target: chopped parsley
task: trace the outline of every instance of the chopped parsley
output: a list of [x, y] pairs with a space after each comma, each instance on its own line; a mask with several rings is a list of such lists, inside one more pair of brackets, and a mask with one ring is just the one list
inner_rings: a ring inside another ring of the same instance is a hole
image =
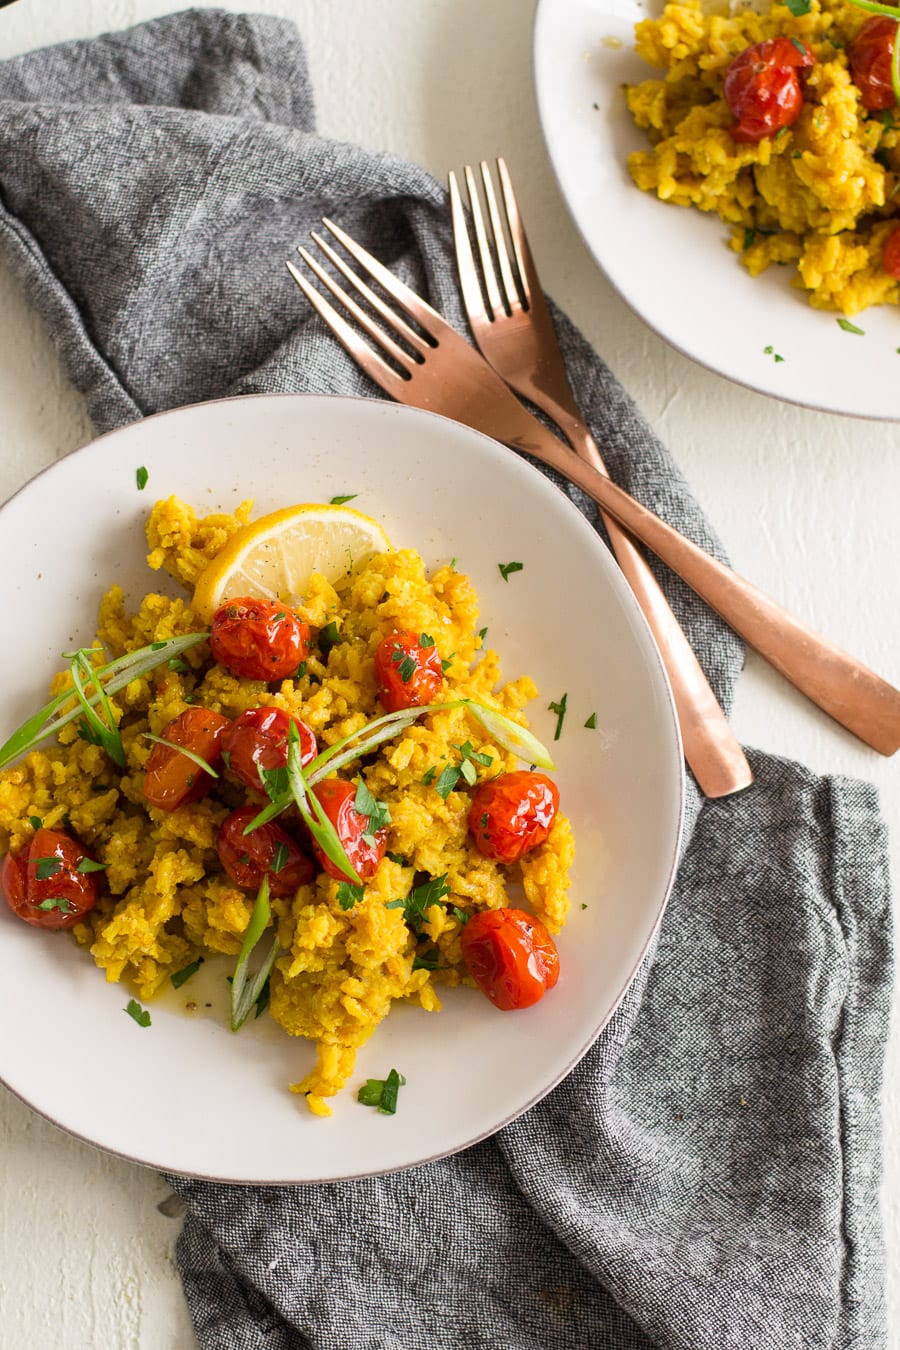
[[361, 837], [369, 845], [374, 845], [376, 833], [391, 822], [390, 810], [387, 804], [376, 800], [361, 777], [357, 781], [357, 786], [354, 802], [354, 808], [359, 814], [368, 818], [368, 827]]
[[196, 973], [203, 962], [203, 958], [198, 958], [193, 962], [170, 976], [171, 985], [177, 990], [192, 977]]
[[559, 740], [566, 714], [567, 704], [567, 693], [564, 693], [558, 702], [551, 702], [548, 706], [548, 710], [557, 715], [557, 722], [554, 734], [554, 740]]
[[763, 348], [763, 354], [772, 355], [775, 363], [780, 363], [784, 361], [784, 357], [774, 351], [774, 347], [770, 344]]
[[340, 631], [337, 626], [336, 622], [332, 620], [320, 630], [318, 640], [319, 648], [323, 654], [327, 655], [331, 648], [343, 641]]
[[451, 907], [451, 912], [460, 924], [462, 927], [469, 922], [470, 915], [460, 908], [455, 905]]
[[584, 727], [588, 729], [596, 729], [597, 724], [596, 717], [596, 712], [594, 712], [585, 720]]
[[415, 673], [417, 668], [415, 660], [399, 643], [395, 643], [391, 658], [393, 664], [397, 665], [400, 678], [403, 683], [409, 683]]
[[504, 581], [508, 581], [509, 575], [513, 573], [518, 572], [524, 569], [524, 564], [518, 561], [513, 561], [505, 564], [498, 564], [499, 571]]
[[108, 864], [98, 862], [88, 857], [83, 857], [79, 862], [76, 869], [77, 873], [86, 874], [107, 870]]
[[487, 625], [478, 631], [477, 636], [482, 643], [483, 644], [485, 638], [488, 630]]
[[436, 948], [425, 953], [415, 956], [412, 967], [412, 971], [421, 970], [434, 971], [439, 969], [440, 954]]
[[61, 871], [63, 866], [61, 860], [55, 857], [45, 857], [34, 860], [36, 864], [36, 880], [41, 881], [51, 878], [56, 875]]
[[800, 17], [809, 14], [811, 9], [811, 0], [783, 0], [786, 6], [794, 17]]
[[330, 504], [335, 505], [342, 505], [351, 500], [355, 499], [359, 495], [355, 493], [350, 494], [336, 495], [330, 499]]
[[[808, 50], [805, 44], [795, 37], [791, 37], [790, 40], [792, 44], [801, 55], [806, 56]], [[787, 130], [786, 127], [781, 130]]]
[[148, 469], [144, 466], [140, 466], [135, 473], [137, 490], [142, 491], [146, 488], [149, 478]]
[[189, 666], [181, 659], [177, 657], [173, 657], [168, 660], [167, 664], [167, 668], [178, 673], [183, 673], [189, 671]]
[[268, 769], [258, 766], [258, 771], [264, 790], [272, 803], [280, 802], [289, 791], [288, 774], [287, 766], [282, 766], [272, 769]]
[[400, 866], [404, 867], [409, 865], [408, 859], [399, 853], [387, 850], [386, 855], [391, 861]]
[[46, 912], [57, 910], [61, 913], [66, 914], [71, 914], [75, 912], [76, 908], [66, 897], [49, 897], [35, 906], [40, 910]]
[[432, 765], [426, 771], [421, 780], [423, 785], [429, 785], [433, 782], [437, 769], [437, 765]]
[[858, 335], [865, 335], [865, 331], [855, 325], [847, 319], [843, 317], [839, 317], [836, 321], [839, 327], [846, 332]]
[[419, 646], [423, 649], [429, 649], [435, 646], [435, 640], [429, 635], [423, 632], [419, 635]]
[[36, 831], [43, 827], [43, 821], [38, 817], [33, 815], [28, 817], [29, 824]]
[[413, 887], [407, 897], [394, 900], [386, 903], [388, 909], [403, 908], [405, 921], [413, 928], [420, 926], [425, 920], [425, 910], [439, 903], [444, 896], [450, 893], [451, 889], [447, 882], [447, 874], [440, 876], [431, 878], [417, 886]]
[[136, 1000], [131, 999], [124, 1010], [138, 1025], [145, 1028], [151, 1026], [151, 1016], [149, 1011], [145, 1009]]
[[337, 899], [341, 909], [347, 911], [353, 908], [364, 896], [364, 886], [343, 881], [338, 884], [337, 893]]
[[467, 740], [460, 745], [452, 745], [460, 756], [459, 764], [446, 764], [435, 786], [438, 793], [444, 800], [455, 787], [461, 778], [472, 787], [477, 781], [477, 765], [488, 767], [493, 764], [493, 757], [475, 750], [471, 742]]
[[396, 1114], [399, 1088], [407, 1083], [405, 1077], [392, 1068], [385, 1080], [369, 1079], [358, 1091], [358, 1101], [365, 1105], [378, 1108], [381, 1113], [388, 1114]]

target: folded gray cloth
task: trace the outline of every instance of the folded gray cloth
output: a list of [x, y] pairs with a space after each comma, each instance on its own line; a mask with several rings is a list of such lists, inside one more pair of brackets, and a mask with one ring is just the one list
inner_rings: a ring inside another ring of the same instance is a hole
[[[188, 1205], [177, 1258], [201, 1346], [295, 1350], [567, 1350], [661, 1346], [690, 1350], [881, 1345], [885, 1340], [883, 1251], [878, 1205], [880, 1158], [879, 1098], [893, 961], [885, 834], [873, 788], [850, 779], [818, 777], [787, 761], [751, 751], [756, 786], [736, 799], [706, 803], [690, 788], [689, 843], [657, 945], [608, 1028], [575, 1070], [544, 1101], [491, 1140], [429, 1166], [355, 1183], [253, 1189], [170, 1178]], [[317, 136], [302, 44], [289, 22], [200, 9], [93, 41], [70, 43], [0, 64], [0, 254], [20, 277], [101, 431], [158, 410], [229, 393], [292, 391], [376, 393], [308, 310], [283, 261], [324, 212], [334, 216], [462, 328], [444, 189], [419, 167]], [[618, 481], [707, 548], [722, 553], [683, 480], [610, 373], [562, 315], [557, 321], [578, 397]], [[664, 586], [726, 708], [742, 661], [739, 643], [675, 578], [658, 568]]]

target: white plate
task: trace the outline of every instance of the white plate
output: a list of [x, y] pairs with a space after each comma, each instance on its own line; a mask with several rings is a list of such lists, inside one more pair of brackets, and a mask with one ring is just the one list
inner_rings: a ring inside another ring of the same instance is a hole
[[[563, 197], [592, 255], [628, 305], [665, 340], [701, 365], [751, 389], [815, 409], [877, 419], [900, 419], [900, 313], [895, 305], [872, 308], [853, 319], [865, 336], [843, 332], [834, 313], [812, 310], [802, 292], [788, 284], [793, 268], [772, 266], [760, 277], [750, 278], [729, 246], [730, 229], [715, 217], [665, 203], [635, 187], [626, 167], [629, 152], [647, 147], [646, 137], [630, 120], [621, 86], [656, 74], [633, 51], [633, 23], [661, 11], [661, 0], [644, 5], [638, 0], [540, 0], [535, 20], [533, 57], [538, 109], [547, 148]], [[777, 364], [766, 346], [785, 358]]]
[[[679, 739], [667, 682], [644, 621], [604, 546], [567, 498], [532, 467], [490, 440], [448, 420], [388, 403], [312, 396], [272, 396], [221, 401], [162, 414], [106, 436], [40, 474], [0, 510], [0, 585], [5, 631], [15, 635], [15, 660], [6, 660], [0, 704], [0, 731], [4, 736], [40, 704], [61, 652], [92, 639], [99, 598], [117, 580], [133, 603], [162, 583], [145, 565], [144, 519], [154, 499], [176, 493], [205, 510], [228, 510], [253, 495], [259, 514], [285, 504], [357, 492], [354, 505], [382, 521], [394, 545], [416, 547], [431, 566], [455, 556], [477, 585], [490, 641], [501, 654], [506, 678], [530, 672], [541, 687], [532, 725], [549, 744], [556, 721], [545, 705], [568, 693], [568, 719], [556, 746], [562, 803], [574, 822], [578, 850], [571, 920], [559, 941], [563, 974], [553, 993], [527, 1012], [502, 1014], [474, 990], [450, 990], [440, 1015], [398, 1006], [359, 1054], [356, 1072], [328, 1120], [314, 1119], [286, 1086], [312, 1067], [313, 1049], [262, 1018], [233, 1036], [224, 1019], [224, 971], [214, 996], [194, 981], [152, 1006], [152, 1027], [142, 1030], [123, 1010], [130, 994], [105, 978], [70, 938], [28, 928], [1, 906], [0, 1077], [15, 1093], [65, 1129], [105, 1149], [160, 1169], [243, 1182], [299, 1182], [365, 1175], [406, 1167], [457, 1150], [498, 1129], [545, 1094], [584, 1054], [620, 1000], [660, 918], [677, 861], [683, 782]], [[396, 1117], [385, 1116], [356, 1102], [357, 1084], [395, 1068], [407, 1077]], [[504, 582], [496, 564], [514, 560], [525, 566]], [[135, 489], [135, 470], [143, 464], [150, 472], [146, 492]], [[193, 1016], [182, 1010], [189, 998], [202, 1005]], [[596, 710], [598, 731], [582, 725]]]

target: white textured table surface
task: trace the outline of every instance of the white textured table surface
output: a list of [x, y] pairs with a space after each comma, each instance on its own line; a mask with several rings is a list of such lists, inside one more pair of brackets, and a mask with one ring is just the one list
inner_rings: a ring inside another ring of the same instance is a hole
[[[469, 161], [503, 152], [513, 170], [543, 282], [605, 358], [682, 466], [740, 571], [893, 681], [900, 681], [900, 572], [897, 543], [900, 496], [900, 424], [853, 421], [789, 407], [752, 394], [694, 366], [661, 342], [627, 309], [589, 259], [559, 197], [538, 127], [531, 75], [532, 0], [392, 0], [389, 6], [368, 0], [260, 0], [228, 6], [294, 17], [307, 44], [322, 133], [394, 152], [428, 166], [439, 177]], [[178, 1224], [156, 1210], [167, 1191], [155, 1174], [101, 1154], [57, 1131], [0, 1087], [0, 1344], [11, 1349], [187, 1350], [195, 1343], [172, 1260]], [[50, 343], [9, 274], [0, 272], [0, 501], [42, 467], [92, 438], [83, 404], [61, 373]], [[751, 655], [739, 688], [734, 724], [744, 743], [798, 759], [817, 771], [845, 773], [877, 782], [892, 831], [893, 876], [900, 875], [900, 769], [843, 733]], [[55, 41], [121, 28], [179, 7], [164, 0], [20, 0], [0, 12], [0, 59]], [[895, 1344], [900, 1344], [900, 1020], [896, 1015], [886, 1075], [884, 1212], [888, 1249], [888, 1297]]]

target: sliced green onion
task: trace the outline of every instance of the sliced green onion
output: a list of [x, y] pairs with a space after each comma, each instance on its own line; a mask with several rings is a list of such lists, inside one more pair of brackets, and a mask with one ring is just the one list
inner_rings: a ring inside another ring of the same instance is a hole
[[144, 733], [144, 738], [156, 743], [171, 748], [188, 759], [213, 778], [218, 778], [219, 774], [204, 758], [183, 746], [159, 736], [149, 733]]
[[361, 885], [362, 881], [350, 862], [335, 828], [315, 794], [311, 792], [301, 766], [301, 750], [299, 734], [295, 721], [289, 724], [288, 751], [288, 778], [292, 796], [314, 840], [325, 855], [345, 877], [355, 885]]
[[[145, 646], [95, 669], [91, 666], [91, 679], [95, 686], [95, 692], [86, 698], [91, 707], [100, 702], [99, 683], [103, 679], [103, 694], [108, 695], [116, 693], [134, 679], [139, 678], [176, 655], [208, 638], [208, 631], [188, 634]], [[73, 690], [68, 689], [47, 702], [39, 711], [27, 719], [0, 748], [0, 769], [53, 735], [76, 718], [84, 715], [83, 706]], [[53, 716], [61, 706], [74, 699], [75, 707], [58, 716]], [[72, 653], [70, 659], [75, 660], [76, 653]]]
[[527, 763], [532, 763], [542, 768], [552, 770], [556, 767], [546, 747], [528, 730], [496, 710], [471, 699], [461, 700], [472, 715], [501, 747]]
[[175, 989], [179, 989], [185, 983], [196, 973], [203, 962], [203, 958], [200, 957], [185, 967], [174, 973], [170, 976], [171, 983]]
[[276, 935], [268, 956], [253, 977], [248, 979], [248, 961], [269, 922], [271, 916], [268, 877], [264, 875], [239, 955], [231, 986], [231, 1028], [236, 1033], [246, 1020], [261, 994], [276, 958], [281, 949]]
[[[99, 744], [120, 767], [124, 768], [126, 764], [123, 744], [106, 694], [98, 682], [97, 673], [82, 650], [75, 654], [70, 666], [70, 671], [75, 693], [81, 706], [81, 710], [94, 743]], [[98, 702], [109, 719], [107, 724], [96, 711], [86, 692], [85, 679], [94, 685], [96, 696], [94, 702]]]

